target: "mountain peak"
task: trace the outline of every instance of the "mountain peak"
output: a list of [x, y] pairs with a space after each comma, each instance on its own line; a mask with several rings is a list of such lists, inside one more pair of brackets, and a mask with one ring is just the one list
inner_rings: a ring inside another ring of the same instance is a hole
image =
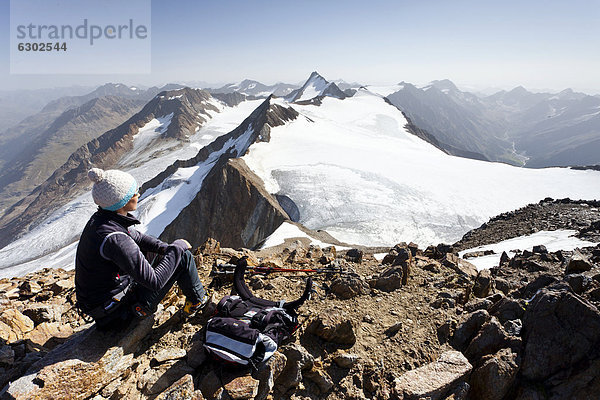
[[335, 83], [329, 82], [314, 70], [310, 75], [308, 79], [301, 88], [290, 93], [285, 99], [290, 102], [310, 102], [315, 98], [328, 96], [343, 99], [348, 97]]
[[448, 90], [451, 91], [459, 91], [459, 90], [453, 82], [448, 79], [445, 79], [441, 80], [435, 80], [430, 83], [430, 86], [432, 86], [442, 91]]
[[523, 87], [524, 86], [519, 85], [507, 93], [510, 94], [526, 94], [530, 93], [528, 90]]

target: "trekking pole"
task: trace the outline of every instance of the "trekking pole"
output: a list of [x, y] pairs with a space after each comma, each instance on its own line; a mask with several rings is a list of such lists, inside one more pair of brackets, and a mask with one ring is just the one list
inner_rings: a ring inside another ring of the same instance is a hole
[[[358, 276], [358, 274], [348, 271], [343, 270], [341, 267], [309, 268], [294, 268], [272, 267], [248, 266], [246, 269], [246, 273], [257, 274], [261, 274], [265, 275], [276, 272], [290, 272], [321, 273], [344, 274], [352, 276]], [[212, 274], [232, 274], [236, 267], [236, 265], [230, 264], [217, 264], [211, 273]]]

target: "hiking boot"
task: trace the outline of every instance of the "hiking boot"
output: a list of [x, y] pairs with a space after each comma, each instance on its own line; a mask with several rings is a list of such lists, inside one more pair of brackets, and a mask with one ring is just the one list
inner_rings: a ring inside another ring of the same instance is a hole
[[193, 303], [189, 300], [186, 299], [186, 302], [183, 308], [182, 312], [185, 317], [190, 317], [194, 316], [197, 312], [202, 310], [203, 309], [208, 305], [210, 298], [206, 292], [202, 300], [203, 301], [201, 301], [197, 303]]

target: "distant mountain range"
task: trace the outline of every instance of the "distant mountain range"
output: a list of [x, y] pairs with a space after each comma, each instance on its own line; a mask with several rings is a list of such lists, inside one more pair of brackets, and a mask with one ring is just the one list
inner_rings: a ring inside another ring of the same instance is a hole
[[237, 92], [249, 96], [253, 96], [265, 98], [272, 94], [276, 96], [285, 96], [294, 90], [299, 86], [297, 85], [282, 83], [277, 83], [273, 85], [265, 85], [257, 81], [247, 79], [237, 83], [228, 84], [216, 89], [206, 89], [210, 93], [230, 93]]
[[[501, 93], [491, 100], [457, 90], [449, 81], [440, 81], [421, 88], [405, 83], [387, 90], [364, 87], [341, 89], [314, 71], [304, 84], [282, 97], [271, 95], [258, 99], [259, 95], [234, 91], [216, 93], [184, 87], [160, 92], [123, 122], [77, 147], [52, 174], [0, 217], [0, 267], [23, 272], [43, 266], [71, 266], [77, 238], [87, 219], [96, 208], [91, 199], [86, 171], [92, 166], [121, 169], [132, 173], [143, 187], [138, 212], [141, 231], [170, 240], [183, 236], [197, 246], [210, 236], [231, 247], [251, 247], [258, 246], [285, 221], [295, 221], [308, 232], [325, 231], [345, 243], [388, 246], [403, 240], [423, 244], [452, 242], [495, 215], [547, 197], [594, 198], [597, 194], [600, 172], [563, 169], [530, 169], [466, 158], [492, 157], [494, 151], [519, 156], [518, 151], [510, 152], [510, 136], [487, 138], [476, 130], [477, 124], [497, 128], [490, 120], [504, 121], [504, 133], [511, 132], [510, 109], [533, 110], [542, 102], [564, 101], [570, 106], [589, 97], [576, 94], [534, 98], [522, 91]], [[101, 114], [109, 116], [111, 107], [133, 105], [138, 97], [103, 96], [62, 113], [65, 123], [53, 122], [49, 135], [70, 136], [64, 125], [98, 115], [90, 111], [104, 104]], [[460, 140], [450, 143], [451, 135], [442, 129], [452, 121], [461, 133]], [[447, 136], [424, 129], [417, 119], [430, 112], [431, 126]], [[243, 90], [264, 90], [249, 83]], [[38, 149], [50, 152], [52, 144], [48, 143]], [[22, 159], [23, 166], [40, 162]], [[467, 145], [482, 152], [477, 156]], [[463, 120], [459, 125], [460, 113], [467, 113]]]
[[107, 131], [121, 124], [138, 111], [151, 99], [161, 91], [182, 87], [172, 83], [161, 88], [154, 87], [144, 90], [120, 84], [108, 83], [84, 95], [72, 96], [64, 96], [49, 102], [37, 113], [27, 117], [18, 124], [8, 128], [0, 133], [0, 216], [9, 207], [27, 195], [50, 176], [56, 168], [60, 167], [77, 148]]
[[[567, 89], [557, 94], [545, 93], [532, 93], [521, 87], [484, 97], [461, 91], [450, 80], [435, 81], [422, 88], [403, 82], [391, 94], [386, 94], [390, 102], [405, 112], [415, 125], [429, 132], [442, 144], [483, 155], [486, 159], [531, 167], [563, 166], [600, 164], [600, 98]], [[449, 146], [449, 152], [456, 155]]]

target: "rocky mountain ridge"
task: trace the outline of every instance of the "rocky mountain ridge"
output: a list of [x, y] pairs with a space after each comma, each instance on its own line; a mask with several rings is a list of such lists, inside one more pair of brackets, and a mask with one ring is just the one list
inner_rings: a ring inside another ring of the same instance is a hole
[[40, 132], [23, 132], [22, 134], [28, 137], [27, 145], [21, 152], [13, 153], [0, 174], [0, 209], [5, 209], [27, 195], [36, 187], [47, 179], [57, 168], [61, 166], [74, 151], [82, 145], [96, 138], [108, 130], [124, 122], [143, 107], [146, 101], [113, 96], [103, 96], [94, 98], [80, 106], [66, 110], [53, 121], [48, 128]]
[[[298, 238], [274, 250], [255, 251], [225, 248], [210, 239], [194, 253], [202, 280], [207, 284], [216, 276], [213, 286], [213, 302], [232, 290], [223, 275], [211, 275], [213, 266], [247, 255], [253, 265], [277, 265], [295, 268], [320, 265], [336, 266], [355, 274], [316, 275], [317, 294], [301, 308], [301, 326], [296, 335], [282, 346], [268, 362], [255, 371], [224, 366], [205, 356], [201, 329], [211, 315], [214, 304], [201, 315], [183, 320], [177, 311], [184, 299], [173, 289], [153, 316], [136, 322], [123, 332], [103, 334], [80, 318], [74, 307], [73, 272], [46, 269], [22, 278], [0, 280], [0, 364], [3, 388], [0, 398], [20, 398], [243, 399], [287, 398], [292, 399], [473, 399], [592, 398], [600, 389], [600, 356], [597, 345], [600, 341], [600, 245], [571, 252], [549, 253], [541, 246], [502, 260], [499, 267], [479, 272], [469, 263], [458, 258], [450, 246], [438, 245], [422, 250], [413, 244], [397, 244], [379, 262], [369, 249], [340, 251], [308, 245]], [[274, 274], [247, 276], [255, 294], [269, 299], [292, 298], [302, 290], [304, 273], [291, 276]], [[600, 226], [595, 223], [579, 231], [600, 235]], [[574, 215], [562, 214], [566, 222]]]
[[[210, 236], [226, 243], [230, 246], [252, 248], [269, 235], [284, 221], [290, 218], [279, 204], [276, 198], [265, 190], [263, 182], [239, 159], [254, 142], [268, 142], [270, 138], [270, 128], [281, 125], [296, 118], [299, 114], [290, 107], [286, 108], [277, 104], [270, 104], [270, 96], [237, 128], [228, 134], [220, 137], [209, 146], [202, 149], [196, 157], [184, 163], [178, 163], [157, 177], [158, 181], [175, 169], [187, 165], [194, 165], [206, 158], [226, 143], [230, 143], [231, 148], [222, 155], [212, 168], [195, 198], [166, 228], [160, 238], [171, 240], [177, 237], [187, 237], [194, 243], [204, 243]], [[246, 141], [240, 145], [234, 141], [246, 132], [252, 132]]]
[[184, 140], [209, 118], [205, 110], [218, 111], [210, 102], [210, 94], [201, 90], [185, 88], [180, 90], [162, 92], [143, 107], [140, 111], [118, 127], [110, 130], [82, 146], [69, 157], [67, 161], [44, 182], [23, 199], [8, 209], [0, 219], [2, 234], [0, 238], [0, 247], [4, 246], [35, 224], [41, 221], [58, 207], [64, 204], [64, 199], [73, 199], [88, 186], [87, 171], [91, 166], [106, 167], [113, 166], [133, 145], [133, 136], [147, 123], [154, 118], [173, 114], [165, 136], [180, 140]]

